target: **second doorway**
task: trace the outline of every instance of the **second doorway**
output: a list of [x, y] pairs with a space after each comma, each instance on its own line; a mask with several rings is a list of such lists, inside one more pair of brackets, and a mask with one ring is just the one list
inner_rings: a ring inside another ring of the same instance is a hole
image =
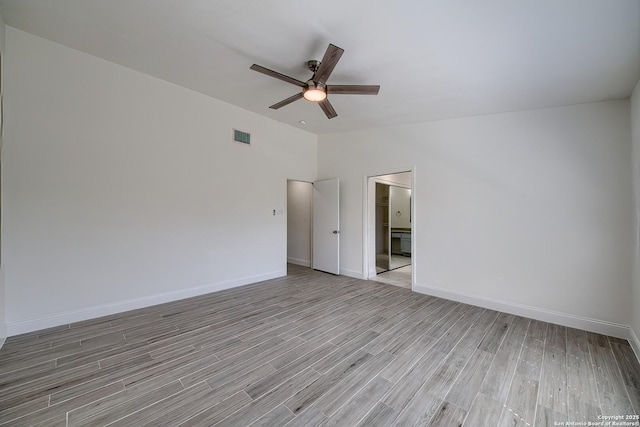
[[374, 280], [407, 288], [411, 288], [412, 278], [412, 191], [411, 187], [412, 175], [411, 171], [371, 177], [375, 184], [375, 273]]

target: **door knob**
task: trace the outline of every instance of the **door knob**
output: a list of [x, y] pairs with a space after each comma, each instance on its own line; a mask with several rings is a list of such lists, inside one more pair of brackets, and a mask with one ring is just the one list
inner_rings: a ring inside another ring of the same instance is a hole
[[335, 234], [339, 234], [339, 231], [337, 230], [335, 230], [331, 233]]

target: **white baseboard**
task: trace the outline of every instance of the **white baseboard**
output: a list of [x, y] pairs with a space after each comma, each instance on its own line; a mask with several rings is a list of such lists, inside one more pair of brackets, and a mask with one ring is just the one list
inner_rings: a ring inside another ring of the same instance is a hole
[[364, 280], [365, 278], [362, 272], [358, 270], [353, 270], [340, 268], [340, 275], [342, 275], [350, 277]]
[[547, 322], [615, 337], [629, 340], [631, 343], [630, 334], [630, 326], [594, 319], [549, 310], [503, 301], [480, 297], [473, 295], [427, 286], [419, 284], [415, 284], [414, 291], [451, 300], [498, 311]]
[[286, 276], [286, 270], [215, 283], [183, 290], [171, 292], [109, 304], [61, 313], [45, 317], [6, 323], [7, 336], [12, 336], [76, 322], [92, 319], [114, 314], [197, 296], [271, 279]]
[[287, 260], [287, 262], [292, 264], [299, 265], [305, 267], [311, 267], [311, 261], [309, 260], [300, 259], [296, 258], [288, 257]]

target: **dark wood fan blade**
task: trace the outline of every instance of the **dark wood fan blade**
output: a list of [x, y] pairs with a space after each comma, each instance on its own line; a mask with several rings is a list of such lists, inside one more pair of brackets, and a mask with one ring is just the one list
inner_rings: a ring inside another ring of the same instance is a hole
[[332, 44], [329, 44], [319, 67], [313, 79], [315, 82], [319, 82], [325, 84], [340, 58], [344, 52], [344, 50]]
[[346, 94], [369, 95], [377, 95], [379, 91], [380, 87], [379, 85], [328, 85], [326, 88], [327, 93], [332, 94]]
[[303, 93], [301, 92], [290, 97], [275, 104], [270, 106], [269, 108], [274, 109], [278, 109], [291, 103], [299, 99], [303, 98]]
[[335, 110], [331, 104], [328, 99], [326, 99], [322, 101], [318, 103], [318, 104], [322, 110], [323, 110], [327, 117], [329, 119], [333, 118], [337, 116], [337, 114]]
[[306, 83], [272, 70], [266, 68], [256, 64], [253, 64], [250, 69], [289, 83], [293, 84], [300, 87], [305, 87]]

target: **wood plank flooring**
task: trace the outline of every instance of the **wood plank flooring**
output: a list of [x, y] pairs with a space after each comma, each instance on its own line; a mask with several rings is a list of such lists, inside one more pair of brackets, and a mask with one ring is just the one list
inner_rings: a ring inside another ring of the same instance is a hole
[[121, 314], [9, 338], [0, 352], [0, 425], [21, 426], [374, 426], [555, 426], [562, 422], [599, 421], [601, 416], [640, 414], [640, 365], [627, 341], [426, 296], [382, 283], [338, 277], [291, 265], [287, 277]]

